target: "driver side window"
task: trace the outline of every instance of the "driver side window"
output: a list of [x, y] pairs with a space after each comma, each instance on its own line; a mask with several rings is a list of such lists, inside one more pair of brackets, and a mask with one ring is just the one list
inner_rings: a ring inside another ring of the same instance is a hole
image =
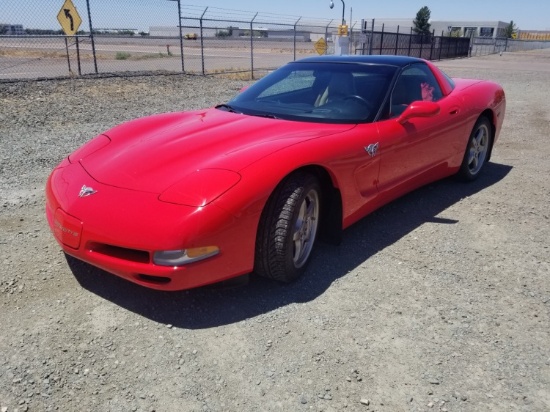
[[390, 117], [395, 117], [400, 115], [406, 108], [410, 104], [415, 101], [439, 101], [442, 97], [441, 89], [430, 69], [424, 63], [416, 63], [409, 66], [403, 70], [396, 82], [390, 100], [391, 110]]

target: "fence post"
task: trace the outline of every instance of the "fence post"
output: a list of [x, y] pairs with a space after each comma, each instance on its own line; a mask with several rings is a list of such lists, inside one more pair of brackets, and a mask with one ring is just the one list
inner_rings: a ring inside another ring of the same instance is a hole
[[384, 31], [385, 23], [383, 23], [382, 26], [382, 28], [380, 40], [380, 49], [379, 54], [382, 55], [383, 40], [384, 36]]
[[253, 23], [258, 14], [258, 12], [257, 11], [250, 23], [250, 35], [251, 55], [251, 78], [253, 81], [254, 77], [254, 64], [253, 45]]
[[69, 50], [68, 41], [67, 36], [64, 37], [64, 38], [66, 49], [67, 60], [68, 66], [69, 74], [71, 74], [71, 66]]
[[409, 56], [411, 56], [412, 38], [413, 36], [413, 30], [411, 26], [410, 31], [409, 40], [408, 55]]
[[333, 20], [332, 18], [325, 28], [325, 42], [328, 42], [328, 29], [331, 24]]
[[369, 55], [372, 55], [374, 38], [374, 29], [375, 19], [372, 19], [371, 28], [371, 32], [369, 48]]
[[296, 58], [296, 31], [298, 22], [300, 21], [302, 17], [300, 16], [294, 25], [293, 42], [293, 59], [295, 62]]
[[80, 77], [82, 75], [81, 66], [81, 62], [79, 44], [79, 37], [77, 36], [75, 36], [76, 46], [77, 57], [77, 61], [78, 73]]
[[92, 25], [92, 21], [90, 9], [90, 4], [89, 0], [86, 0], [88, 16], [90, 33], [91, 42], [93, 57], [95, 72], [97, 74], [98, 74], [98, 70], [96, 52], [95, 47], [94, 34]]
[[433, 52], [435, 37], [435, 28], [432, 33], [431, 39], [431, 43], [430, 54], [429, 60], [432, 60], [432, 56]]
[[182, 71], [183, 72], [185, 72], [184, 65], [184, 52], [182, 26], [181, 4], [181, 0], [177, 0], [178, 4], [178, 15], [180, 44], [181, 63]]
[[[350, 43], [350, 53], [352, 48], [354, 50], [353, 54], [356, 54], [356, 48], [354, 48], [355, 37], [354, 32], [355, 22], [351, 25], [349, 33]], [[351, 23], [351, 19], [350, 17], [350, 21]]]
[[398, 47], [399, 31], [400, 27], [398, 24], [397, 28], [396, 39], [395, 46], [395, 50], [394, 54], [397, 55]]
[[[325, 28], [325, 41], [328, 45], [328, 29], [333, 20], [332, 18]], [[326, 52], [325, 53], [326, 55]]]
[[205, 67], [204, 50], [203, 29], [203, 18], [208, 9], [208, 7], [206, 7], [206, 8], [202, 14], [199, 21], [200, 23], [200, 31], [201, 51], [201, 59], [202, 75], [205, 75]]

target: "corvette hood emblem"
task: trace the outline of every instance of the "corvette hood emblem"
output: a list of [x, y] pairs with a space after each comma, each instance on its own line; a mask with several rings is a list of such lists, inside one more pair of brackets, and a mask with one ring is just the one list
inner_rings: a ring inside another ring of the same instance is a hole
[[80, 191], [78, 196], [81, 197], [86, 197], [96, 193], [97, 191], [92, 188], [93, 187], [88, 187], [85, 185], [83, 185]]
[[377, 153], [379, 147], [379, 143], [377, 142], [378, 143], [370, 144], [366, 147], [365, 148], [366, 152], [372, 157], [374, 157]]

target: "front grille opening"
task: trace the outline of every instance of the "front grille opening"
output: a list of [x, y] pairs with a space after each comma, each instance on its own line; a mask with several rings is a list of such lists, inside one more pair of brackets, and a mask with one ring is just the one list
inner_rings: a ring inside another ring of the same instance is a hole
[[148, 283], [157, 284], [166, 284], [170, 283], [171, 279], [169, 278], [157, 276], [148, 275], [142, 274], [138, 274], [137, 277], [140, 280]]
[[146, 264], [150, 262], [150, 257], [149, 252], [133, 249], [126, 248], [104, 244], [94, 243], [91, 248], [95, 252], [101, 254], [119, 259], [130, 261], [138, 263], [144, 263]]

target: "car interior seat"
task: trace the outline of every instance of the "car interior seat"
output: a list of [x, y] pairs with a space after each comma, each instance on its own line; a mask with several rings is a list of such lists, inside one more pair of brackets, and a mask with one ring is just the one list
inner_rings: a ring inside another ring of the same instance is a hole
[[355, 95], [356, 91], [354, 83], [354, 76], [350, 73], [343, 72], [339, 73], [337, 72], [332, 74], [327, 86], [319, 95], [316, 100], [315, 106], [321, 106], [331, 101], [338, 100], [350, 95]]

